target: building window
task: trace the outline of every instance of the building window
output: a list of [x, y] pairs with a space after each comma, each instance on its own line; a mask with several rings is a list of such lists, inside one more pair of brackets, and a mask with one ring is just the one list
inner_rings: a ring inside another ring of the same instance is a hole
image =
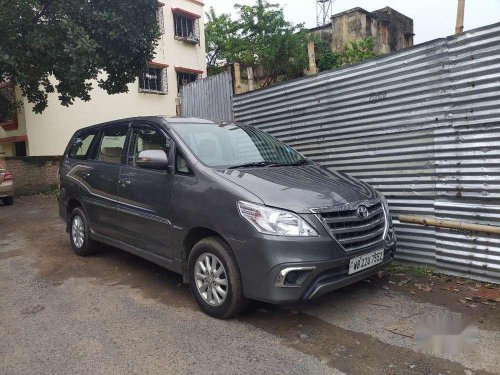
[[193, 71], [189, 71], [177, 70], [177, 76], [178, 92], [180, 93], [181, 89], [183, 86], [192, 82], [196, 81], [201, 73]]
[[145, 69], [142, 73], [139, 78], [139, 92], [165, 94], [168, 92], [167, 80], [166, 71], [166, 67], [154, 66], [150, 66], [149, 68]]
[[15, 152], [15, 156], [21, 157], [23, 156], [27, 156], [27, 153], [26, 144], [23, 140], [23, 142], [15, 142], [14, 144]]
[[404, 48], [408, 48], [413, 46], [413, 38], [414, 34], [412, 33], [405, 33], [404, 36], [404, 42], [403, 46]]
[[161, 34], [164, 34], [165, 30], [164, 29], [164, 23], [163, 8], [164, 4], [160, 3], [159, 2], [159, 6], [157, 8], [156, 13], [156, 17], [159, 29]]
[[172, 9], [174, 18], [174, 34], [176, 39], [184, 41], [190, 43], [197, 44], [200, 42], [199, 21], [200, 16], [182, 10], [175, 8], [177, 9]]

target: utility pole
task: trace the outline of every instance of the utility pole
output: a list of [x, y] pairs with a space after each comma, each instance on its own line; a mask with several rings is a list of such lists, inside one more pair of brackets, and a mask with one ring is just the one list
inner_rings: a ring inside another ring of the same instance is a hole
[[464, 26], [464, 20], [465, 4], [465, 0], [458, 0], [458, 5], [457, 16], [455, 34], [459, 34], [463, 32]]

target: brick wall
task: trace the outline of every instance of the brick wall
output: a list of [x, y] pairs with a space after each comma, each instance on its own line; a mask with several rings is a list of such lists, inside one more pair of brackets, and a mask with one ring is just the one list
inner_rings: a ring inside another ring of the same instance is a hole
[[58, 156], [41, 156], [39, 157], [12, 157], [0, 158], [0, 165], [12, 173], [15, 187], [15, 195], [19, 196], [24, 195], [36, 194], [50, 191], [58, 188], [58, 178], [57, 174], [62, 157]]

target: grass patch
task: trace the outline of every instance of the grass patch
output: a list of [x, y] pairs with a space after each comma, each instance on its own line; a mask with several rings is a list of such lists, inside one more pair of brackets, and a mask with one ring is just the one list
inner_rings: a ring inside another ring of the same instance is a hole
[[21, 194], [20, 193], [19, 197], [24, 197], [43, 196], [48, 196], [57, 195], [59, 191], [59, 188], [57, 184], [52, 184], [54, 185], [50, 185], [46, 190], [35, 193]]
[[428, 266], [424, 265], [414, 266], [398, 263], [392, 263], [387, 269], [388, 272], [393, 273], [404, 273], [408, 275], [411, 275], [419, 277], [427, 278], [433, 275], [434, 270]]

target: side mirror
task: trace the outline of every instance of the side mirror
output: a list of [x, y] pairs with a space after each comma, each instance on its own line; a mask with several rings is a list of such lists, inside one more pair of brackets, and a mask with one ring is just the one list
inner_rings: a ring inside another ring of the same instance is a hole
[[168, 158], [166, 154], [163, 150], [146, 150], [140, 152], [137, 157], [136, 164], [138, 167], [152, 169], [162, 170], [166, 170], [168, 166]]

